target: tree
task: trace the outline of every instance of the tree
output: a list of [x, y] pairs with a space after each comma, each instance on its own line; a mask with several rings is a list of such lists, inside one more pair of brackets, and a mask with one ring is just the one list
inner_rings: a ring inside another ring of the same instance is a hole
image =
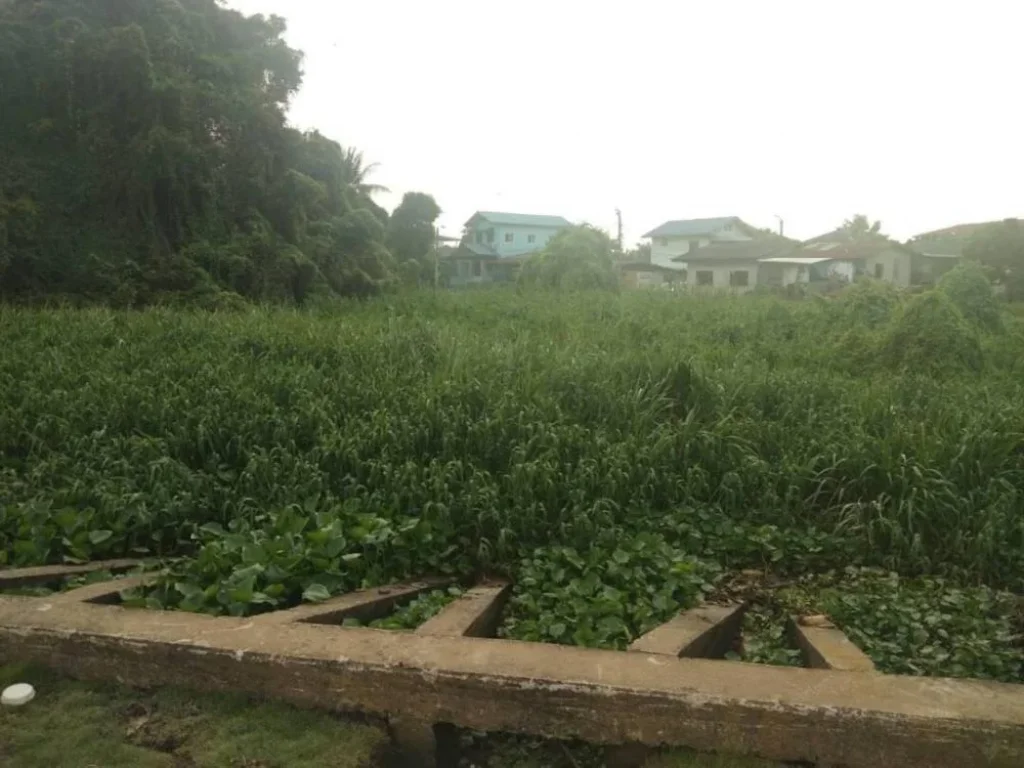
[[0, 298], [22, 301], [54, 296], [136, 305], [227, 291], [255, 300], [299, 301], [315, 291], [363, 295], [394, 283], [395, 264], [385, 245], [387, 213], [370, 198], [380, 187], [367, 182], [373, 163], [315, 131], [304, 133], [287, 126], [284, 110], [301, 83], [301, 54], [284, 42], [285, 23], [280, 17], [246, 16], [213, 0], [112, 0], [103, 3], [90, 0], [0, 0]]
[[614, 241], [603, 231], [588, 224], [583, 224], [566, 228], [553, 237], [542, 251], [531, 257], [524, 265], [519, 277], [519, 283], [523, 286], [567, 290], [594, 289], [617, 290], [619, 284], [614, 255], [615, 251]]
[[1007, 297], [1013, 300], [1024, 300], [1024, 227], [1018, 219], [1008, 219], [1003, 222], [986, 228], [974, 235], [965, 247], [964, 253], [967, 258], [978, 262], [984, 266], [995, 280], [1005, 286]]
[[877, 237], [885, 237], [881, 233], [881, 222], [877, 220], [872, 223], [866, 215], [862, 214], [855, 214], [853, 217], [844, 221], [841, 230], [845, 231], [851, 239], [863, 239]]
[[399, 264], [404, 276], [409, 283], [432, 280], [433, 264], [430, 259], [435, 245], [435, 222], [441, 213], [441, 209], [431, 195], [418, 192], [405, 193], [400, 204], [391, 215], [388, 225], [387, 244]]

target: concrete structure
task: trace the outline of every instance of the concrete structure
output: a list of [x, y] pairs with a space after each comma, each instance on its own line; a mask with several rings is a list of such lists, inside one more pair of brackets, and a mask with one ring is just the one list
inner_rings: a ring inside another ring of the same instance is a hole
[[[341, 600], [357, 611], [362, 597], [378, 601], [386, 591], [409, 593], [419, 586], [396, 585], [274, 614], [240, 618], [128, 609], [108, 603], [119, 587], [111, 582], [106, 596], [89, 587], [89, 603], [78, 590], [51, 597], [0, 596], [0, 661], [39, 662], [79, 678], [140, 685], [185, 684], [203, 690], [228, 690], [280, 698], [307, 706], [385, 715], [398, 732], [405, 727], [426, 751], [454, 725], [481, 731], [504, 731], [609, 744], [679, 745], [851, 768], [1016, 768], [1024, 763], [1024, 686], [983, 681], [906, 677], [820, 669], [799, 669], [694, 658], [674, 658], [671, 653], [621, 652], [472, 637], [329, 626], [315, 621], [319, 611], [337, 621]], [[487, 623], [464, 614], [462, 619], [440, 622], [465, 628]], [[471, 614], [478, 617], [488, 610], [479, 592]], [[463, 612], [457, 601], [444, 610]]]
[[804, 242], [784, 256], [823, 260], [819, 263], [831, 262], [837, 266], [833, 273], [847, 276], [851, 271], [853, 278], [864, 276], [888, 282], [901, 287], [912, 285], [915, 251], [882, 235], [853, 236], [848, 230], [838, 229]]
[[458, 248], [449, 258], [453, 266], [450, 284], [456, 286], [507, 281], [512, 279], [522, 261], [530, 255], [541, 250], [554, 235], [571, 224], [566, 218], [554, 216], [481, 211], [474, 214], [465, 224], [463, 239]]
[[668, 269], [679, 271], [688, 269], [685, 256], [699, 248], [705, 247], [713, 243], [729, 243], [747, 241], [764, 234], [735, 216], [722, 217], [668, 221], [642, 236], [651, 240], [651, 264]]
[[848, 639], [846, 635], [827, 620], [821, 622], [811, 623], [802, 618], [791, 618], [790, 623], [790, 631], [801, 651], [805, 664], [810, 668], [860, 672], [875, 672], [875, 666], [869, 657]]
[[759, 283], [759, 260], [794, 247], [793, 241], [774, 235], [762, 234], [755, 239], [739, 242], [727, 242], [713, 243], [697, 249], [678, 259], [687, 259], [687, 287], [696, 291], [728, 292], [740, 294], [752, 291]]

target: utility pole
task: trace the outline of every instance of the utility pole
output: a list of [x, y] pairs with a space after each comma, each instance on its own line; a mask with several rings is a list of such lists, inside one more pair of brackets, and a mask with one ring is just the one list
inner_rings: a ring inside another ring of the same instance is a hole
[[617, 221], [617, 243], [619, 254], [623, 253], [623, 223], [621, 210], [617, 208], [615, 210]]
[[776, 214], [774, 216], [778, 219], [779, 225], [779, 235], [784, 237], [784, 221], [782, 217]]

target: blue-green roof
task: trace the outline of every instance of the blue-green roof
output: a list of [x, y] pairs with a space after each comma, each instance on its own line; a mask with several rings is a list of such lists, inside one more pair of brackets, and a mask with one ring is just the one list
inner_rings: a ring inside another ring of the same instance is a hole
[[728, 217], [719, 217], [669, 221], [642, 236], [645, 237], [679, 237], [708, 235], [718, 232], [727, 225], [739, 222], [738, 217], [730, 216]]
[[505, 212], [478, 211], [466, 224], [468, 228], [478, 217], [492, 224], [503, 225], [560, 228], [571, 226], [571, 222], [560, 216], [509, 213]]

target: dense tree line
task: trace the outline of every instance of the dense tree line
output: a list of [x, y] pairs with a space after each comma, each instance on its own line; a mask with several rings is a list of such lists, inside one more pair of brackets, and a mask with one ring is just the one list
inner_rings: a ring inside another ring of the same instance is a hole
[[301, 54], [284, 43], [282, 18], [248, 17], [207, 0], [0, 0], [0, 298], [23, 301], [57, 297], [130, 306], [170, 300], [185, 300], [214, 306], [239, 299], [299, 302], [317, 294], [365, 295], [425, 274], [438, 207], [428, 195], [409, 194], [392, 217], [372, 200], [363, 157], [316, 132], [301, 132], [287, 125], [286, 104], [302, 83]]

